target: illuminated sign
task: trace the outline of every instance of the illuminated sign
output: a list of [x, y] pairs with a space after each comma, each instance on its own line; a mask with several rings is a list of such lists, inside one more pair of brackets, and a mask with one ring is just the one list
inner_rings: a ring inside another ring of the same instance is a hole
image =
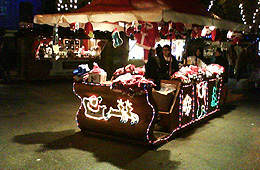
[[133, 125], [139, 123], [139, 116], [135, 113], [131, 112], [133, 111], [132, 103], [128, 100], [124, 101], [121, 99], [117, 100], [117, 109], [110, 107], [108, 112], [106, 112], [104, 111], [108, 108], [107, 107], [106, 105], [101, 105], [102, 100], [103, 100], [101, 96], [97, 97], [94, 95], [93, 95], [89, 97], [84, 97], [82, 100], [83, 106], [85, 111], [84, 113], [86, 117], [97, 120], [108, 120], [112, 117], [118, 117], [120, 118], [120, 122], [125, 123], [127, 123], [129, 119], [130, 121], [131, 119], [131, 125]]
[[190, 112], [192, 108], [192, 98], [187, 94], [183, 101], [182, 112], [183, 110], [182, 115], [183, 116], [184, 115], [189, 116], [190, 114]]

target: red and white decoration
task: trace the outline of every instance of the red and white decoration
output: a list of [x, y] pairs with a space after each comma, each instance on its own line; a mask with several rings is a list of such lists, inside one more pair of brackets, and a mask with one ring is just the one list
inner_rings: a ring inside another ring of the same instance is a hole
[[172, 76], [172, 78], [176, 78], [181, 79], [182, 82], [185, 83], [191, 83], [193, 79], [194, 80], [201, 79], [204, 77], [208, 78], [214, 76], [216, 76], [216, 78], [219, 78], [220, 76], [224, 71], [224, 67], [221, 66], [217, 64], [211, 64], [204, 67], [204, 68], [191, 65], [190, 66], [182, 67], [179, 71], [174, 73]]
[[145, 49], [149, 50], [154, 47], [156, 42], [160, 40], [160, 37], [158, 27], [158, 23], [152, 22], [153, 23], [147, 22], [140, 22], [140, 24], [139, 28], [141, 27], [140, 31], [134, 34], [134, 36], [137, 41], [137, 43], [136, 44], [144, 48]]

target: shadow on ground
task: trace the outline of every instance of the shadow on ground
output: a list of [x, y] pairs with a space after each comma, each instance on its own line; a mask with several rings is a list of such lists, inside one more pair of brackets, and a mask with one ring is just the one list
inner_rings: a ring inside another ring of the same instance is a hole
[[[152, 150], [148, 147], [141, 146], [136, 144], [130, 144], [127, 142], [103, 139], [92, 135], [87, 135], [81, 132], [76, 132], [73, 130], [65, 130], [67, 131], [53, 132], [40, 132], [21, 135], [15, 136], [12, 141], [14, 142], [26, 145], [39, 144], [43, 144], [40, 148], [35, 151], [38, 152], [45, 152], [51, 150], [61, 150], [66, 149], [73, 148], [93, 153], [93, 154], [98, 162], [107, 162], [112, 164], [120, 168], [129, 169], [144, 169], [148, 167], [160, 167], [160, 169], [173, 169], [177, 168], [180, 164], [180, 162], [170, 160], [170, 151], [166, 150]], [[137, 163], [130, 164], [135, 161], [137, 161]], [[128, 167], [124, 167], [127, 165], [128, 163]]]
[[190, 137], [198, 131], [204, 128], [209, 127], [210, 127], [211, 120], [218, 118], [224, 118], [224, 114], [225, 115], [231, 112], [231, 111], [236, 109], [239, 105], [233, 104], [229, 103], [231, 104], [226, 104], [220, 107], [220, 111], [203, 119], [198, 122], [196, 122], [190, 125], [177, 133], [173, 139], [174, 141], [174, 138], [179, 138], [185, 140], [189, 139]]

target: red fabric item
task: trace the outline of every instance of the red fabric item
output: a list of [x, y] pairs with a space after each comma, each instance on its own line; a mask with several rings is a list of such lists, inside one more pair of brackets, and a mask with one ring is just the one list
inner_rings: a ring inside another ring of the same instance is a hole
[[134, 35], [136, 40], [137, 40], [137, 44], [145, 49], [149, 50], [155, 46], [155, 42], [157, 42], [160, 38], [159, 32], [158, 29], [158, 24], [154, 22], [150, 23], [146, 22], [140, 22], [142, 23], [142, 27], [139, 33], [137, 33]]
[[217, 34], [217, 30], [215, 29], [211, 32], [211, 36], [213, 37], [211, 37], [214, 42], [216, 39]]
[[100, 73], [104, 70], [100, 68], [97, 63], [94, 63], [93, 65], [93, 69], [89, 72], [92, 73]]
[[144, 60], [148, 60], [149, 52], [149, 50], [148, 49], [144, 49]]
[[164, 23], [164, 25], [162, 27], [160, 32], [162, 36], [166, 36], [169, 32], [169, 24], [168, 23]]
[[129, 27], [126, 31], [127, 35], [130, 36], [132, 34], [134, 34], [134, 27], [130, 26], [132, 27]]
[[84, 50], [86, 51], [90, 50], [88, 48], [88, 39], [83, 39], [82, 46], [84, 46]]
[[180, 33], [182, 33], [183, 32], [185, 27], [183, 23], [179, 22], [177, 22], [175, 26], [176, 30]]
[[94, 33], [93, 35], [94, 30], [93, 29], [93, 24], [92, 26], [91, 22], [87, 22], [86, 24], [85, 22], [84, 31], [85, 35], [86, 35], [90, 38], [94, 38]]
[[197, 38], [201, 37], [201, 30], [198, 26], [194, 26], [192, 32], [191, 37], [193, 38]]

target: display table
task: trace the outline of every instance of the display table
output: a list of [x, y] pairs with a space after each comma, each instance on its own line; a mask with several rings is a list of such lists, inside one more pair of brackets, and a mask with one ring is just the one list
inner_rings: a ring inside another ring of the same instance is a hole
[[222, 79], [206, 79], [201, 81], [185, 84], [178, 80], [162, 80], [162, 87], [167, 86], [167, 90], [172, 90], [166, 96], [152, 89], [151, 87], [144, 89], [144, 94], [140, 95], [130, 96], [118, 91], [112, 90], [110, 83], [99, 84], [76, 82], [73, 85], [75, 94], [80, 98], [81, 104], [77, 113], [77, 122], [80, 129], [84, 132], [89, 132], [127, 139], [154, 145], [169, 141], [174, 135], [178, 131], [218, 111], [220, 96]]

